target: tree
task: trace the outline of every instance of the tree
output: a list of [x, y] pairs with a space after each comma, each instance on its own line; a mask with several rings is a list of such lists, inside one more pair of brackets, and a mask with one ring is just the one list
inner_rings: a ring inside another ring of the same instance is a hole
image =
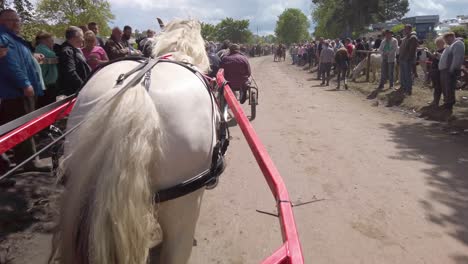
[[86, 25], [90, 22], [94, 22], [98, 23], [100, 27], [101, 35], [110, 35], [110, 30], [108, 23], [114, 19], [114, 15], [112, 14], [109, 1], [105, 0], [40, 0], [38, 3], [37, 9], [39, 16], [52, 25], [50, 31], [59, 37], [63, 37], [67, 27], [71, 25], [79, 26]]
[[465, 38], [468, 37], [468, 26], [460, 25], [462, 26], [455, 26], [450, 28], [450, 31], [454, 32], [457, 36]]
[[208, 23], [201, 23], [201, 33], [203, 38], [208, 41], [213, 41], [217, 39], [217, 30], [216, 26]]
[[0, 0], [0, 11], [6, 8], [10, 8], [15, 9], [22, 21], [22, 27], [21, 34], [24, 39], [31, 41], [34, 39], [37, 32], [46, 28], [46, 25], [43, 25], [37, 20], [33, 5], [30, 0], [9, 0], [11, 1]]
[[409, 10], [409, 4], [408, 0], [312, 0], [314, 7], [312, 15], [317, 24], [315, 36], [334, 37], [338, 36], [343, 37], [350, 36], [352, 32], [359, 33], [364, 31], [365, 27], [372, 23], [396, 19], [401, 19]]
[[272, 44], [277, 42], [277, 39], [275, 35], [270, 34], [268, 35], [263, 37], [266, 43]]
[[224, 18], [220, 23], [216, 25], [217, 37], [218, 40], [221, 41], [228, 39], [234, 43], [248, 43], [250, 39], [251, 39], [253, 35], [249, 28], [249, 24], [250, 24], [249, 20], [235, 20], [232, 18]]
[[289, 44], [303, 41], [310, 38], [309, 37], [308, 29], [310, 25], [305, 14], [299, 9], [289, 8], [284, 11], [280, 16], [276, 24], [275, 33], [279, 41]]
[[395, 33], [393, 34], [398, 34], [402, 32], [404, 30], [405, 26], [404, 24], [399, 24], [397, 25], [391, 28], [393, 29], [390, 29]]

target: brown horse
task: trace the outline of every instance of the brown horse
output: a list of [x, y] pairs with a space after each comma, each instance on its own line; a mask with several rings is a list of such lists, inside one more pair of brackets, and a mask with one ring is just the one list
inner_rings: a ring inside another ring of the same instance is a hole
[[284, 62], [286, 58], [286, 49], [284, 45], [282, 44], [280, 44], [278, 48], [277, 48], [275, 53], [274, 55], [274, 59], [275, 63], [277, 61], [281, 61], [281, 59], [282, 57]]

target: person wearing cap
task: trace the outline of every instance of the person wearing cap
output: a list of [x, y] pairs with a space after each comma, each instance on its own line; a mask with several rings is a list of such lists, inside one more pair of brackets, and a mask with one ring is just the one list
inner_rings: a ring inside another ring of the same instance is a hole
[[398, 47], [398, 42], [393, 36], [393, 32], [389, 30], [385, 30], [385, 39], [381, 43], [379, 48], [379, 52], [382, 56], [381, 77], [380, 83], [377, 89], [383, 89], [385, 84], [388, 79], [389, 81], [390, 89], [392, 89], [394, 85], [394, 73], [396, 54]]
[[418, 39], [416, 35], [412, 33], [412, 25], [406, 25], [404, 29], [405, 35], [407, 35], [403, 39], [400, 48], [399, 52], [400, 72], [400, 83], [404, 93], [407, 95], [412, 95], [412, 87], [413, 83], [412, 76], [412, 70], [413, 70], [412, 66], [416, 59], [416, 51], [418, 44]]
[[240, 47], [236, 44], [232, 44], [229, 48], [229, 54], [222, 57], [220, 67], [224, 69], [224, 74], [226, 79], [230, 84], [231, 88], [236, 91], [240, 91], [240, 103], [242, 104], [246, 102], [247, 96], [246, 92], [247, 88], [247, 83], [251, 74], [251, 69], [247, 57], [240, 53]]

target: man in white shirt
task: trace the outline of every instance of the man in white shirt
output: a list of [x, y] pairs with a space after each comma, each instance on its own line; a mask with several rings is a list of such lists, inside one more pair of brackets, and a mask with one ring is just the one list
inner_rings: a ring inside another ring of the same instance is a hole
[[449, 47], [445, 49], [440, 59], [439, 67], [441, 78], [442, 89], [444, 93], [444, 104], [442, 107], [451, 111], [455, 102], [455, 97], [456, 81], [461, 72], [461, 68], [464, 62], [464, 56], [465, 48], [464, 44], [462, 40], [456, 38], [455, 33], [449, 32], [444, 35], [444, 39]]
[[323, 45], [324, 45], [320, 55], [320, 67], [319, 65], [320, 70], [320, 74], [322, 81], [321, 85], [324, 85], [329, 86], [330, 75], [331, 67], [335, 57], [335, 53], [332, 47], [330, 46], [329, 41], [325, 41]]
[[394, 84], [394, 73], [396, 54], [398, 47], [398, 42], [393, 36], [393, 32], [389, 30], [385, 30], [385, 39], [381, 43], [379, 48], [379, 52], [382, 56], [381, 77], [380, 83], [377, 89], [383, 89], [386, 82], [389, 79], [390, 89], [392, 89]]

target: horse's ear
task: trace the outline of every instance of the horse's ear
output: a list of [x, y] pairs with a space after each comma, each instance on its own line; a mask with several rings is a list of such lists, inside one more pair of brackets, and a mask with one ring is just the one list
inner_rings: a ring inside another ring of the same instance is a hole
[[161, 21], [163, 20], [158, 17], [157, 20], [162, 31], [164, 29], [164, 25], [165, 26], [163, 21]]

